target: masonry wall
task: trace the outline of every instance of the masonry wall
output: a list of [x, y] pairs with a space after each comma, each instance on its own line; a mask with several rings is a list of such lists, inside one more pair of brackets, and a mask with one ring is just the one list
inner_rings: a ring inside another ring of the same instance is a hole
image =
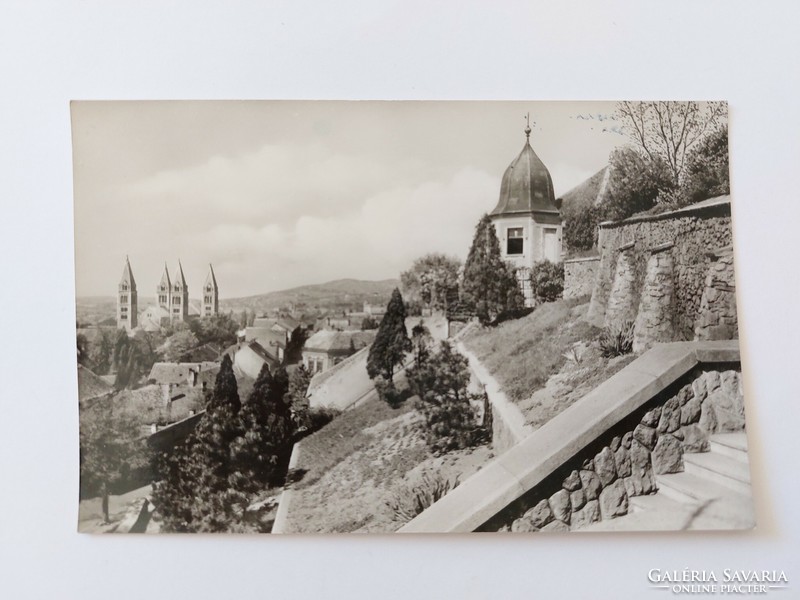
[[593, 445], [579, 454], [562, 468], [481, 527], [482, 531], [565, 531], [579, 529], [598, 521], [627, 515], [631, 497], [657, 492], [656, 475], [684, 471], [683, 454], [709, 451], [709, 435], [720, 432], [740, 431], [745, 427], [744, 404], [739, 365], [720, 365], [695, 370], [659, 395], [639, 411], [610, 431]]
[[564, 290], [563, 294], [564, 298], [572, 298], [586, 296], [592, 293], [600, 259], [599, 257], [592, 257], [573, 259], [564, 261]]
[[[652, 281], [663, 283], [669, 294], [663, 294], [653, 306], [669, 295], [669, 323], [659, 323], [659, 336], [675, 340], [694, 340], [709, 268], [717, 261], [718, 249], [732, 245], [730, 202], [727, 198], [668, 213], [600, 224], [599, 243], [600, 256], [588, 316], [591, 321], [599, 326], [608, 325], [607, 313], [609, 309], [616, 310], [612, 291], [615, 286], [615, 274], [621, 269], [625, 271], [628, 281], [617, 283], [617, 287], [624, 283], [626, 303], [618, 313], [630, 314], [630, 305], [641, 309], [642, 292], [646, 282], [649, 261], [652, 269], [660, 274]], [[651, 262], [651, 257], [661, 247], [663, 254], [657, 261]], [[650, 289], [651, 295], [646, 301], [656, 300], [656, 295], [662, 292]], [[664, 251], [664, 245], [673, 245]], [[620, 252], [626, 253], [620, 261]]]

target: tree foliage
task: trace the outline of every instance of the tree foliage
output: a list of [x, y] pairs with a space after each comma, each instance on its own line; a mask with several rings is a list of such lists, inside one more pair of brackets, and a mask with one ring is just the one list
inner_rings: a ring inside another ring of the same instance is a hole
[[554, 263], [548, 260], [543, 260], [534, 264], [530, 274], [530, 280], [532, 291], [536, 299], [541, 302], [551, 302], [557, 300], [562, 296], [564, 287], [564, 267], [563, 263]]
[[595, 206], [588, 206], [572, 212], [562, 211], [562, 215], [564, 219], [564, 224], [563, 233], [565, 244], [570, 251], [582, 251], [589, 250], [597, 245], [598, 226], [602, 219], [602, 212], [600, 208]]
[[602, 219], [607, 220], [618, 220], [627, 218], [634, 214], [652, 209], [658, 198], [672, 192], [674, 187], [669, 170], [665, 162], [657, 155], [652, 158], [642, 154], [629, 147], [616, 149], [611, 155], [609, 183], [605, 200], [602, 206]]
[[147, 373], [149, 373], [153, 365], [161, 357], [157, 349], [160, 339], [159, 335], [143, 331], [137, 331], [134, 337], [130, 337], [124, 330], [118, 330], [111, 351], [113, 369], [116, 374], [114, 386], [118, 390], [135, 387]]
[[723, 126], [704, 138], [691, 153], [688, 159], [684, 179], [681, 186], [681, 204], [687, 204], [694, 203], [705, 199], [730, 193], [728, 138], [727, 126]]
[[461, 303], [471, 309], [482, 322], [489, 322], [502, 312], [521, 308], [524, 303], [513, 269], [502, 260], [499, 241], [489, 215], [484, 215], [476, 226], [475, 234], [464, 269], [461, 296]]
[[302, 353], [303, 347], [308, 337], [308, 330], [302, 326], [297, 326], [292, 332], [287, 343], [284, 355], [283, 364], [286, 365], [296, 364], [302, 360]]
[[637, 149], [653, 163], [662, 162], [666, 165], [673, 187], [677, 188], [681, 183], [690, 152], [704, 137], [727, 122], [727, 104], [723, 102], [686, 102], [664, 101], [630, 102], [624, 101], [617, 104], [615, 118], [622, 123], [623, 129]]
[[468, 392], [470, 376], [467, 359], [455, 351], [449, 342], [442, 341], [436, 354], [426, 358], [418, 365], [413, 365], [408, 372], [411, 389], [420, 399], [418, 407], [426, 422], [425, 434], [428, 447], [435, 452], [445, 452], [475, 445], [487, 441], [492, 433], [478, 423], [478, 416], [473, 404], [483, 400], [482, 396], [475, 395]]
[[199, 345], [199, 341], [195, 334], [190, 329], [176, 332], [168, 338], [164, 347], [164, 359], [169, 362], [180, 362], [184, 356]]
[[379, 322], [375, 318], [368, 314], [362, 321], [361, 326], [361, 330], [373, 330], [379, 328]]
[[189, 328], [196, 338], [198, 344], [212, 343], [224, 348], [236, 342], [237, 338], [237, 332], [240, 328], [240, 322], [235, 319], [232, 314], [219, 313], [219, 314], [204, 317], [200, 319], [194, 319], [189, 322]]
[[381, 321], [374, 341], [370, 348], [367, 361], [367, 370], [371, 379], [382, 377], [391, 386], [395, 369], [403, 363], [406, 353], [412, 349], [405, 324], [406, 311], [402, 296], [399, 289], [395, 288], [388, 303], [386, 312]]
[[154, 487], [154, 502], [162, 517], [165, 530], [190, 532], [239, 531], [249, 530], [246, 520], [246, 510], [254, 495], [268, 486], [281, 484], [292, 445], [295, 427], [292, 419], [289, 376], [280, 366], [273, 375], [266, 366], [262, 369], [246, 402], [240, 400], [230, 357], [226, 356], [223, 360], [205, 413], [189, 438], [162, 462], [162, 479]]
[[459, 272], [462, 266], [460, 261], [456, 258], [439, 253], [431, 253], [415, 260], [411, 268], [401, 274], [401, 284], [404, 296], [408, 301], [419, 302], [429, 308], [437, 310], [446, 310], [450, 302], [457, 297]]
[[86, 498], [98, 494], [102, 497], [104, 517], [108, 522], [108, 496], [115, 487], [125, 483], [133, 471], [146, 465], [149, 458], [146, 447], [140, 436], [138, 419], [133, 415], [118, 409], [111, 402], [97, 404], [81, 413], [80, 440], [81, 495]]

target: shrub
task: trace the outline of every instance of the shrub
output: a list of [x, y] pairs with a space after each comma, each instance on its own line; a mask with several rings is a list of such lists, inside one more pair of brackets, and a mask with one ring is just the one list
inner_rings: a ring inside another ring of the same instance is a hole
[[604, 357], [613, 357], [625, 355], [631, 353], [633, 348], [634, 324], [632, 321], [625, 321], [622, 323], [603, 330], [599, 339], [600, 349]]
[[560, 298], [563, 294], [564, 282], [564, 267], [562, 263], [554, 263], [547, 260], [543, 260], [534, 264], [530, 273], [530, 279], [532, 291], [537, 300], [541, 302], [552, 302]]
[[394, 520], [405, 523], [411, 520], [459, 485], [459, 481], [457, 476], [452, 482], [438, 473], [434, 474], [424, 471], [418, 481], [397, 491], [392, 499], [386, 502]]
[[489, 430], [479, 424], [473, 404], [484, 400], [482, 396], [469, 393], [467, 389], [470, 377], [467, 359], [456, 352], [448, 342], [443, 341], [438, 353], [420, 365], [414, 365], [408, 372], [408, 377], [411, 388], [420, 398], [418, 408], [426, 422], [426, 443], [433, 452], [440, 453], [476, 445], [488, 440], [491, 434]]
[[588, 250], [592, 248], [596, 245], [597, 241], [598, 226], [601, 221], [601, 212], [598, 207], [592, 206], [583, 207], [572, 214], [564, 214], [565, 219], [563, 233], [565, 243], [570, 252]]

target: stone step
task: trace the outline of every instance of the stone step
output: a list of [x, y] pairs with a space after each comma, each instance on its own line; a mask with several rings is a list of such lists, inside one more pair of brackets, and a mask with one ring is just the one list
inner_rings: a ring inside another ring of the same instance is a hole
[[727, 487], [736, 492], [750, 496], [750, 476], [748, 463], [713, 452], [705, 453], [690, 453], [684, 455], [684, 465], [685, 473], [697, 476]]
[[635, 496], [629, 497], [629, 506], [633, 512], [660, 511], [670, 511], [689, 506], [689, 503], [682, 503], [675, 500], [664, 494], [655, 493], [654, 494]]
[[[660, 475], [655, 477], [659, 492], [678, 502], [689, 504], [704, 502], [711, 499], [721, 498], [737, 494], [731, 488], [712, 481], [706, 477], [686, 472]], [[746, 497], [751, 494], [742, 494]]]
[[748, 448], [746, 432], [737, 432], [733, 433], [715, 434], [709, 438], [711, 451], [720, 454], [745, 462], [747, 462], [747, 454]]
[[682, 504], [666, 498], [661, 493], [647, 496], [640, 496], [629, 499], [633, 503], [638, 499], [643, 499], [634, 510], [626, 515], [612, 519], [603, 520], [574, 531], [579, 532], [641, 531], [672, 531], [685, 529], [690, 522], [696, 510], [695, 505]]

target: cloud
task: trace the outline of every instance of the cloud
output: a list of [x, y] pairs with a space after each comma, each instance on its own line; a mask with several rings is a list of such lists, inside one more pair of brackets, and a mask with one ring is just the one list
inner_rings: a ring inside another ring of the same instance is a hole
[[462, 169], [446, 180], [425, 182], [411, 186], [400, 186], [369, 196], [357, 210], [346, 214], [304, 215], [291, 224], [252, 225], [220, 223], [207, 232], [187, 234], [181, 242], [188, 246], [206, 244], [205, 252], [216, 257], [218, 278], [237, 282], [233, 289], [223, 290], [225, 296], [234, 296], [347, 277], [374, 279], [396, 277], [416, 258], [428, 252], [443, 252], [465, 258], [475, 225], [481, 214], [493, 208], [499, 188], [499, 179], [476, 169]]

